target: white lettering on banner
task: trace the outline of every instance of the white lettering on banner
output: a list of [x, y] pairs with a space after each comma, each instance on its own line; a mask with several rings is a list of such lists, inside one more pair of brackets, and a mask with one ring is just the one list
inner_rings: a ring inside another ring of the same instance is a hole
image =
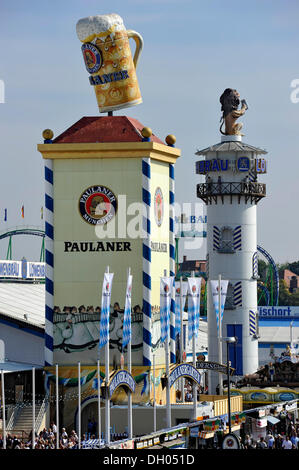
[[201, 378], [201, 374], [198, 372], [196, 368], [189, 364], [181, 364], [175, 368], [171, 373], [169, 377], [169, 386], [172, 387], [175, 382], [178, 378], [186, 376], [189, 377], [195, 381], [200, 385]]
[[121, 370], [116, 373], [111, 382], [109, 388], [109, 394], [111, 398], [114, 392], [119, 386], [123, 386], [124, 385], [128, 387], [131, 391], [133, 394], [135, 391], [135, 386], [136, 384], [133, 378], [130, 373], [124, 370]]
[[299, 318], [299, 306], [290, 307], [290, 306], [272, 306], [264, 307], [266, 306], [262, 306], [258, 307], [258, 309], [260, 318], [265, 317], [293, 317], [298, 316]]

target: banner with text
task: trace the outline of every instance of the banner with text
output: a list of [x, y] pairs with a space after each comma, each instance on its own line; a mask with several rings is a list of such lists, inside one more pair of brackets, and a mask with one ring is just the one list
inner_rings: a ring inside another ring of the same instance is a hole
[[113, 278], [114, 274], [112, 273], [105, 273], [102, 288], [101, 314], [100, 326], [100, 330], [99, 349], [103, 347], [107, 342], [109, 338], [109, 328], [110, 310], [110, 306], [111, 294]]

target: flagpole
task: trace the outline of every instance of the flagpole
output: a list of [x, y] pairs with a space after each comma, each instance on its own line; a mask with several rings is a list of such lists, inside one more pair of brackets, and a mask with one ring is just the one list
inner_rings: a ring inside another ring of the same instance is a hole
[[59, 391], [58, 368], [58, 364], [56, 364], [56, 448], [59, 449]]
[[[133, 431], [132, 410], [132, 393], [129, 389], [128, 394], [128, 438], [131, 439], [133, 438]], [[130, 335], [130, 339], [128, 343], [128, 370], [131, 375], [132, 372], [132, 367], [131, 346], [131, 332]], [[131, 269], [129, 266], [127, 274], [127, 277], [129, 277], [131, 273]]]
[[[108, 326], [107, 337], [107, 341], [105, 345], [105, 375], [106, 383], [105, 404], [105, 435], [106, 445], [110, 445], [110, 401], [108, 389], [109, 375], [109, 344], [110, 340], [109, 335], [109, 324]], [[109, 273], [109, 266], [107, 266], [106, 271], [106, 273]], [[107, 307], [107, 309], [108, 308], [110, 314], [110, 301]], [[109, 313], [109, 317], [110, 319], [110, 315]]]
[[2, 397], [2, 422], [3, 440], [3, 449], [6, 449], [6, 424], [5, 397], [5, 391], [4, 376], [4, 372], [2, 368], [1, 373], [1, 379]]
[[153, 402], [154, 420], [154, 431], [155, 433], [157, 429], [156, 422], [156, 402], [155, 385], [155, 353], [153, 353]]
[[98, 431], [99, 445], [101, 445], [101, 402], [100, 400], [101, 396], [100, 389], [101, 391], [100, 382], [100, 360], [98, 360], [97, 363], [97, 371], [98, 389]]
[[78, 447], [80, 450], [81, 446], [81, 369], [80, 362], [78, 362]]
[[32, 371], [32, 449], [36, 448], [35, 447], [35, 369], [33, 366]]
[[[181, 275], [180, 277], [180, 363], [184, 362], [183, 361], [183, 349], [184, 345], [183, 338], [183, 311], [184, 307], [183, 302], [183, 279]], [[181, 378], [181, 386], [182, 402], [184, 402], [184, 378]]]
[[[219, 361], [220, 364], [222, 364], [222, 345], [221, 341], [222, 333], [222, 318], [221, 295], [221, 274], [219, 274], [218, 279], [218, 303], [219, 305], [218, 310], [219, 324], [218, 341]], [[217, 375], [219, 375], [219, 396], [223, 395], [223, 378], [221, 373]]]
[[[169, 328], [167, 328], [167, 333], [165, 345], [165, 356], [166, 374], [167, 378], [166, 387], [166, 405], [167, 417], [166, 415], [167, 421], [167, 428], [171, 428], [171, 410], [170, 395], [169, 376], [170, 368], [169, 347], [170, 336], [169, 333]], [[164, 275], [166, 278], [167, 274], [167, 272], [165, 269], [164, 271]]]
[[[197, 395], [196, 384], [194, 380], [192, 385], [193, 399], [193, 417], [195, 421], [197, 418]], [[193, 363], [193, 367], [197, 368], [196, 367], [196, 333], [195, 330], [192, 339], [192, 349]], [[191, 275], [194, 279], [195, 277], [195, 273], [196, 272], [192, 271]], [[197, 312], [195, 312], [195, 325], [197, 325], [196, 318]], [[197, 308], [197, 303], [196, 305], [196, 310]]]

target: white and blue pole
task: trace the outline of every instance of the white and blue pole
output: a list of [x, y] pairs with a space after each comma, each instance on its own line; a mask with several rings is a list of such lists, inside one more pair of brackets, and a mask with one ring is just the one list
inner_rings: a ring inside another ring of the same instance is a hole
[[[45, 366], [53, 365], [53, 319], [54, 297], [54, 205], [53, 190], [54, 186], [53, 171], [53, 161], [48, 159], [45, 162]], [[52, 143], [52, 141], [47, 139], [43, 142], [47, 144]]]
[[[175, 283], [175, 245], [174, 222], [175, 215], [174, 200], [175, 189], [174, 174], [174, 165], [170, 163], [169, 168], [169, 251], [170, 255], [169, 264], [169, 275], [174, 277], [174, 285]], [[175, 329], [175, 289], [173, 289], [172, 294], [170, 310], [170, 363], [176, 363], [176, 352]]]
[[150, 188], [151, 176], [151, 165], [150, 158], [142, 158], [142, 198], [145, 209], [143, 217], [143, 366], [151, 366], [151, 287], [151, 225], [150, 218], [151, 196]]

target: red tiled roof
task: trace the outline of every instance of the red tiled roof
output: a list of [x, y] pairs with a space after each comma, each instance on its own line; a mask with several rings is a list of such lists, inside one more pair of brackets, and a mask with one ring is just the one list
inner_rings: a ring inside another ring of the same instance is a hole
[[[141, 124], [138, 120], [125, 116], [98, 116], [94, 117], [83, 117], [60, 135], [53, 139], [53, 143], [84, 143], [133, 142], [141, 142], [142, 138], [141, 131], [145, 126]], [[167, 145], [153, 134], [152, 135], [150, 141], [160, 143]]]

